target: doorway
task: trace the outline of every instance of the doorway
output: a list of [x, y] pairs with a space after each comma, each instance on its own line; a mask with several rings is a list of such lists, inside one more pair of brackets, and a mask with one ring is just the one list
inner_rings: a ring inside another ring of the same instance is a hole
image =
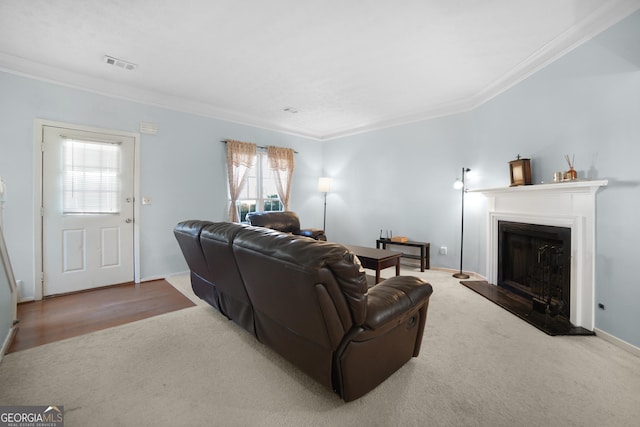
[[137, 205], [135, 196], [139, 178], [137, 174], [138, 134], [48, 122], [40, 122], [36, 134], [40, 136], [39, 150], [39, 191], [40, 211], [38, 228], [40, 256], [36, 263], [40, 268], [40, 286], [36, 286], [36, 298], [79, 291], [134, 281], [139, 282], [137, 247], [138, 227], [136, 221]]

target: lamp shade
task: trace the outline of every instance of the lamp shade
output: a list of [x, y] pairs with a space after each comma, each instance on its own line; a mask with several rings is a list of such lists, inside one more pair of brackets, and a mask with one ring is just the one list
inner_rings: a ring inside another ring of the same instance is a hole
[[318, 181], [318, 192], [326, 193], [330, 191], [331, 187], [331, 178], [329, 177], [320, 177]]

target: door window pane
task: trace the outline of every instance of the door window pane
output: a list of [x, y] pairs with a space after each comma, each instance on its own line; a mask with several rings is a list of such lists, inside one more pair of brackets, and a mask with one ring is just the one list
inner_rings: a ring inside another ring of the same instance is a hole
[[115, 214], [120, 212], [121, 188], [120, 176], [121, 166], [121, 151], [119, 143], [98, 142], [68, 139], [63, 142], [63, 160], [62, 171], [63, 203], [63, 214]]

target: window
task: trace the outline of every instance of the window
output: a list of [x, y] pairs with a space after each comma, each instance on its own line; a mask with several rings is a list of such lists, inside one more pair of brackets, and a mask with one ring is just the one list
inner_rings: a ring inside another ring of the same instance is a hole
[[236, 208], [238, 212], [238, 217], [240, 222], [247, 222], [246, 217], [247, 213], [258, 211], [283, 211], [283, 206], [276, 191], [276, 179], [268, 164], [267, 152], [259, 152], [254, 166], [247, 172], [245, 186], [240, 195], [236, 204]]
[[63, 154], [62, 176], [63, 198], [63, 214], [115, 214], [120, 212], [120, 188], [121, 148], [118, 143], [110, 143], [65, 139], [62, 146]]

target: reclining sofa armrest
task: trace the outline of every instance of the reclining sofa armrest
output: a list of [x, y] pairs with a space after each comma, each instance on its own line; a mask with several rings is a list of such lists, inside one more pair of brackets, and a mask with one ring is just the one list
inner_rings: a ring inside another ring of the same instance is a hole
[[369, 289], [367, 301], [367, 312], [366, 319], [363, 326], [368, 329], [376, 329], [381, 326], [406, 313], [414, 308], [422, 305], [427, 302], [433, 291], [431, 285], [419, 278], [410, 276], [396, 276], [386, 280]]
[[317, 229], [311, 228], [309, 229], [301, 229], [299, 233], [299, 235], [312, 238], [316, 240], [320, 240], [324, 241], [328, 240], [326, 238], [325, 231], [321, 229]]

